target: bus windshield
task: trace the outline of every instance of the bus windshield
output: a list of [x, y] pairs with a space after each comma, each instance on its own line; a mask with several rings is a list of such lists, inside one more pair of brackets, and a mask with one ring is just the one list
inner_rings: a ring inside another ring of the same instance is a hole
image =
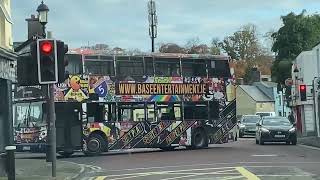
[[36, 127], [45, 126], [46, 124], [45, 119], [44, 121], [42, 107], [43, 102], [27, 102], [25, 103], [20, 103], [14, 104], [13, 108], [14, 114], [14, 118], [13, 116], [14, 122], [14, 126], [17, 127]]

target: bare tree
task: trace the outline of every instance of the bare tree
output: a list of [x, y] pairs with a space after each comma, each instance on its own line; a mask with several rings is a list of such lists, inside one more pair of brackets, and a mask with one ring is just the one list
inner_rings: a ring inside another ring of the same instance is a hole
[[164, 53], [185, 53], [185, 49], [174, 43], [168, 43], [164, 44], [161, 44], [159, 48], [159, 52]]

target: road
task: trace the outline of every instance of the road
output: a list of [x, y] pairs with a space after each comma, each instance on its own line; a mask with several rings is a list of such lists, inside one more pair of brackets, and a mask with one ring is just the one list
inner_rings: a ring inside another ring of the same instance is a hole
[[211, 146], [207, 149], [197, 150], [185, 150], [181, 149], [168, 152], [159, 151], [128, 153], [109, 153], [95, 157], [90, 157], [76, 156], [72, 158], [62, 159], [66, 161], [71, 161], [80, 164], [87, 164], [89, 168], [84, 173], [80, 179], [115, 180], [147, 179], [154, 180], [162, 179], [163, 180], [190, 179], [225, 179], [248, 179], [252, 180], [267, 179], [301, 179], [305, 180], [314, 179], [320, 179], [320, 149], [312, 148], [306, 146], [298, 145], [297, 146], [280, 144], [256, 145], [254, 139], [245, 138], [235, 142]]

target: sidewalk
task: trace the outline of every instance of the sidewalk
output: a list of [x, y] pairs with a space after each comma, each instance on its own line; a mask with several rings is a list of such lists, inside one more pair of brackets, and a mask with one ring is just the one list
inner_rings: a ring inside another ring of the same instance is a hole
[[319, 147], [320, 149], [320, 138], [318, 137], [313, 136], [309, 137], [299, 137], [298, 139], [298, 143], [301, 144], [310, 146]]
[[[15, 164], [16, 162], [16, 180], [47, 180], [52, 179], [51, 176], [51, 163], [47, 163], [44, 159], [16, 159]], [[67, 180], [74, 179], [83, 172], [83, 167], [74, 163], [63, 161], [59, 161], [58, 159], [57, 164], [57, 180]], [[1, 178], [0, 176], [0, 180], [4, 180], [8, 178]]]

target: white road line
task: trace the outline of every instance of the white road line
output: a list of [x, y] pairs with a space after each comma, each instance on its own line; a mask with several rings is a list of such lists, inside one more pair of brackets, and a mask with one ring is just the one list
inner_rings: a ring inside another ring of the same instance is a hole
[[128, 171], [144, 170], [153, 169], [163, 169], [168, 168], [185, 167], [201, 166], [205, 166], [222, 165], [226, 165], [243, 164], [292, 164], [296, 165], [297, 164], [320, 164], [320, 162], [234, 162], [230, 163], [217, 163], [199, 164], [193, 164], [185, 165], [188, 163], [182, 163], [181, 165], [165, 166], [146, 167], [127, 169], [109, 169], [107, 170], [111, 172]]
[[306, 145], [300, 144], [298, 146], [310, 149], [316, 150], [320, 150], [320, 148]]
[[257, 157], [276, 157], [279, 155], [273, 154], [254, 154], [256, 155], [252, 155], [250, 156]]

